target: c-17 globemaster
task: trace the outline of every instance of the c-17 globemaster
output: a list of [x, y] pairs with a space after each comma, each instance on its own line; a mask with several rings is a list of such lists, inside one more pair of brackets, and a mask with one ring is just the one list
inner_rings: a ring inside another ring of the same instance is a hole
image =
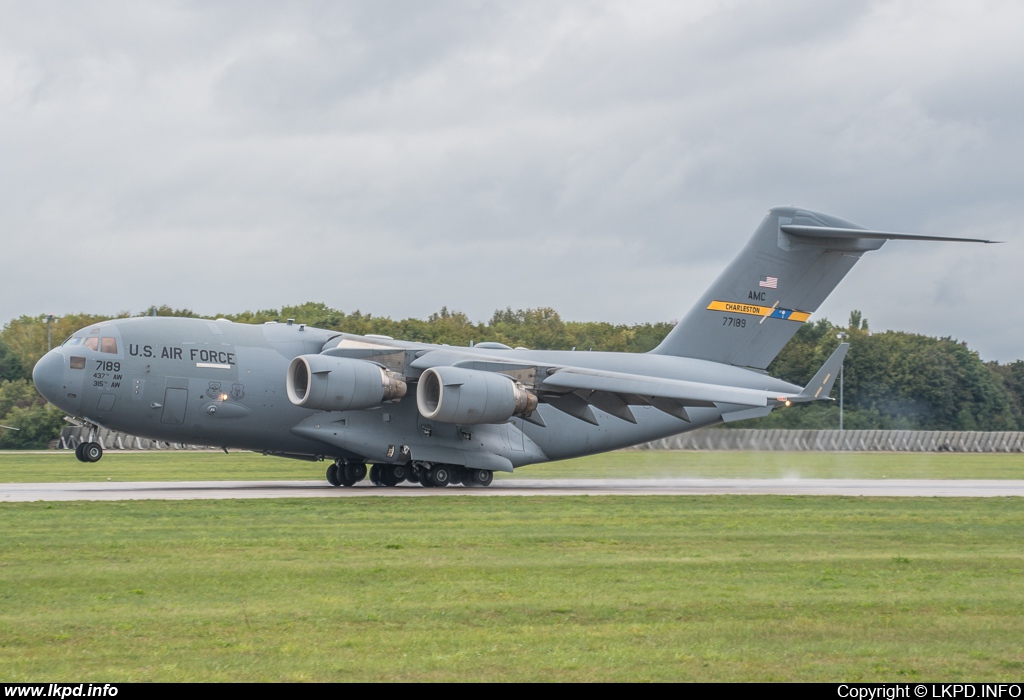
[[[888, 240], [990, 241], [873, 231], [831, 216], [790, 206], [769, 210], [749, 242], [659, 346], [647, 353], [540, 351], [487, 342], [470, 347], [441, 346], [318, 329], [290, 322], [255, 325], [197, 319], [144, 317], [105, 321], [82, 329], [37, 362], [32, 377], [42, 396], [91, 427], [100, 426], [162, 441], [247, 449], [277, 456], [331, 460], [326, 479], [334, 486], [351, 486], [369, 475], [374, 484], [390, 486], [406, 481], [432, 487], [489, 485], [496, 471], [616, 449], [715, 424], [765, 416], [779, 406], [827, 400], [848, 347], [843, 342], [804, 388], [768, 376], [766, 367], [865, 252], [878, 249]], [[100, 444], [88, 441], [76, 449], [79, 460], [95, 462], [103, 455]]]

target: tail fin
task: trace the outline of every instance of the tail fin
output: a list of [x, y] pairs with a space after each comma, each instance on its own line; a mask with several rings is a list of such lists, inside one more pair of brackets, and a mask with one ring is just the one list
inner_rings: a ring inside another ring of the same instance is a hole
[[888, 240], [944, 240], [986, 242], [978, 239], [947, 238], [867, 230], [855, 224], [828, 215], [792, 207], [776, 207], [769, 211], [746, 246], [718, 278], [700, 300], [652, 353], [696, 358], [764, 370], [797, 331], [853, 267], [864, 252], [878, 249]]

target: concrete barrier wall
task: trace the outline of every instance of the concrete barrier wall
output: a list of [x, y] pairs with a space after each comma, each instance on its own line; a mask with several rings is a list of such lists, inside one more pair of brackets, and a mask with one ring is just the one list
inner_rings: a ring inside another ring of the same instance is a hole
[[857, 430], [769, 430], [711, 429], [685, 433], [630, 448], [645, 450], [740, 450], [763, 451], [896, 451], [919, 452], [1024, 452], [1024, 432]]
[[92, 441], [99, 442], [104, 450], [203, 450], [218, 449], [208, 447], [165, 442], [143, 438], [101, 428], [94, 431], [81, 427], [69, 427], [63, 429], [57, 443], [56, 448], [74, 450], [80, 443]]
[[[685, 433], [631, 448], [641, 450], [669, 450], [828, 451], [978, 452], [1024, 453], [1024, 432], [891, 431], [881, 430], [773, 430], [709, 429]], [[118, 449], [142, 450], [157, 449], [184, 449], [207, 450], [212, 448], [151, 440], [103, 429], [90, 433], [86, 428], [70, 427], [63, 430], [57, 444], [57, 449], [73, 449], [82, 442], [93, 440], [100, 442], [105, 450]]]

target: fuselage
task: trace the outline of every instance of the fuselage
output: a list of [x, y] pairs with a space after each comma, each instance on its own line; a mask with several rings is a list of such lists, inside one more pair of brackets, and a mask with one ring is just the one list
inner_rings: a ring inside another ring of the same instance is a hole
[[[445, 454], [471, 449], [500, 455], [515, 466], [606, 451], [718, 423], [726, 408], [692, 408], [688, 422], [648, 406], [635, 407], [636, 425], [597, 410], [598, 425], [586, 424], [548, 405], [539, 405], [540, 425], [517, 417], [498, 425], [436, 425], [420, 417], [413, 394], [369, 410], [336, 412], [303, 409], [290, 403], [285, 388], [286, 371], [293, 357], [320, 353], [326, 345], [344, 342], [427, 353], [444, 364], [447, 347], [382, 338], [355, 336], [292, 323], [255, 325], [187, 318], [145, 317], [106, 321], [81, 330], [40, 360], [32, 376], [41, 394], [68, 414], [107, 428], [162, 441], [246, 449], [289, 456], [329, 457], [386, 463]], [[478, 348], [450, 348], [452, 356], [466, 353], [522, 363], [538, 362], [787, 393], [801, 389], [762, 373], [713, 362], [664, 355]]]

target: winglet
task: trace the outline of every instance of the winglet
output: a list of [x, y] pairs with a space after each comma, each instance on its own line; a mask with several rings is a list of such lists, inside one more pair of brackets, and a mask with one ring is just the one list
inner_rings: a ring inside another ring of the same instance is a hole
[[842, 364], [851, 344], [845, 342], [840, 344], [804, 388], [799, 395], [790, 398], [790, 402], [800, 403], [818, 400], [830, 400], [829, 395], [837, 378]]

